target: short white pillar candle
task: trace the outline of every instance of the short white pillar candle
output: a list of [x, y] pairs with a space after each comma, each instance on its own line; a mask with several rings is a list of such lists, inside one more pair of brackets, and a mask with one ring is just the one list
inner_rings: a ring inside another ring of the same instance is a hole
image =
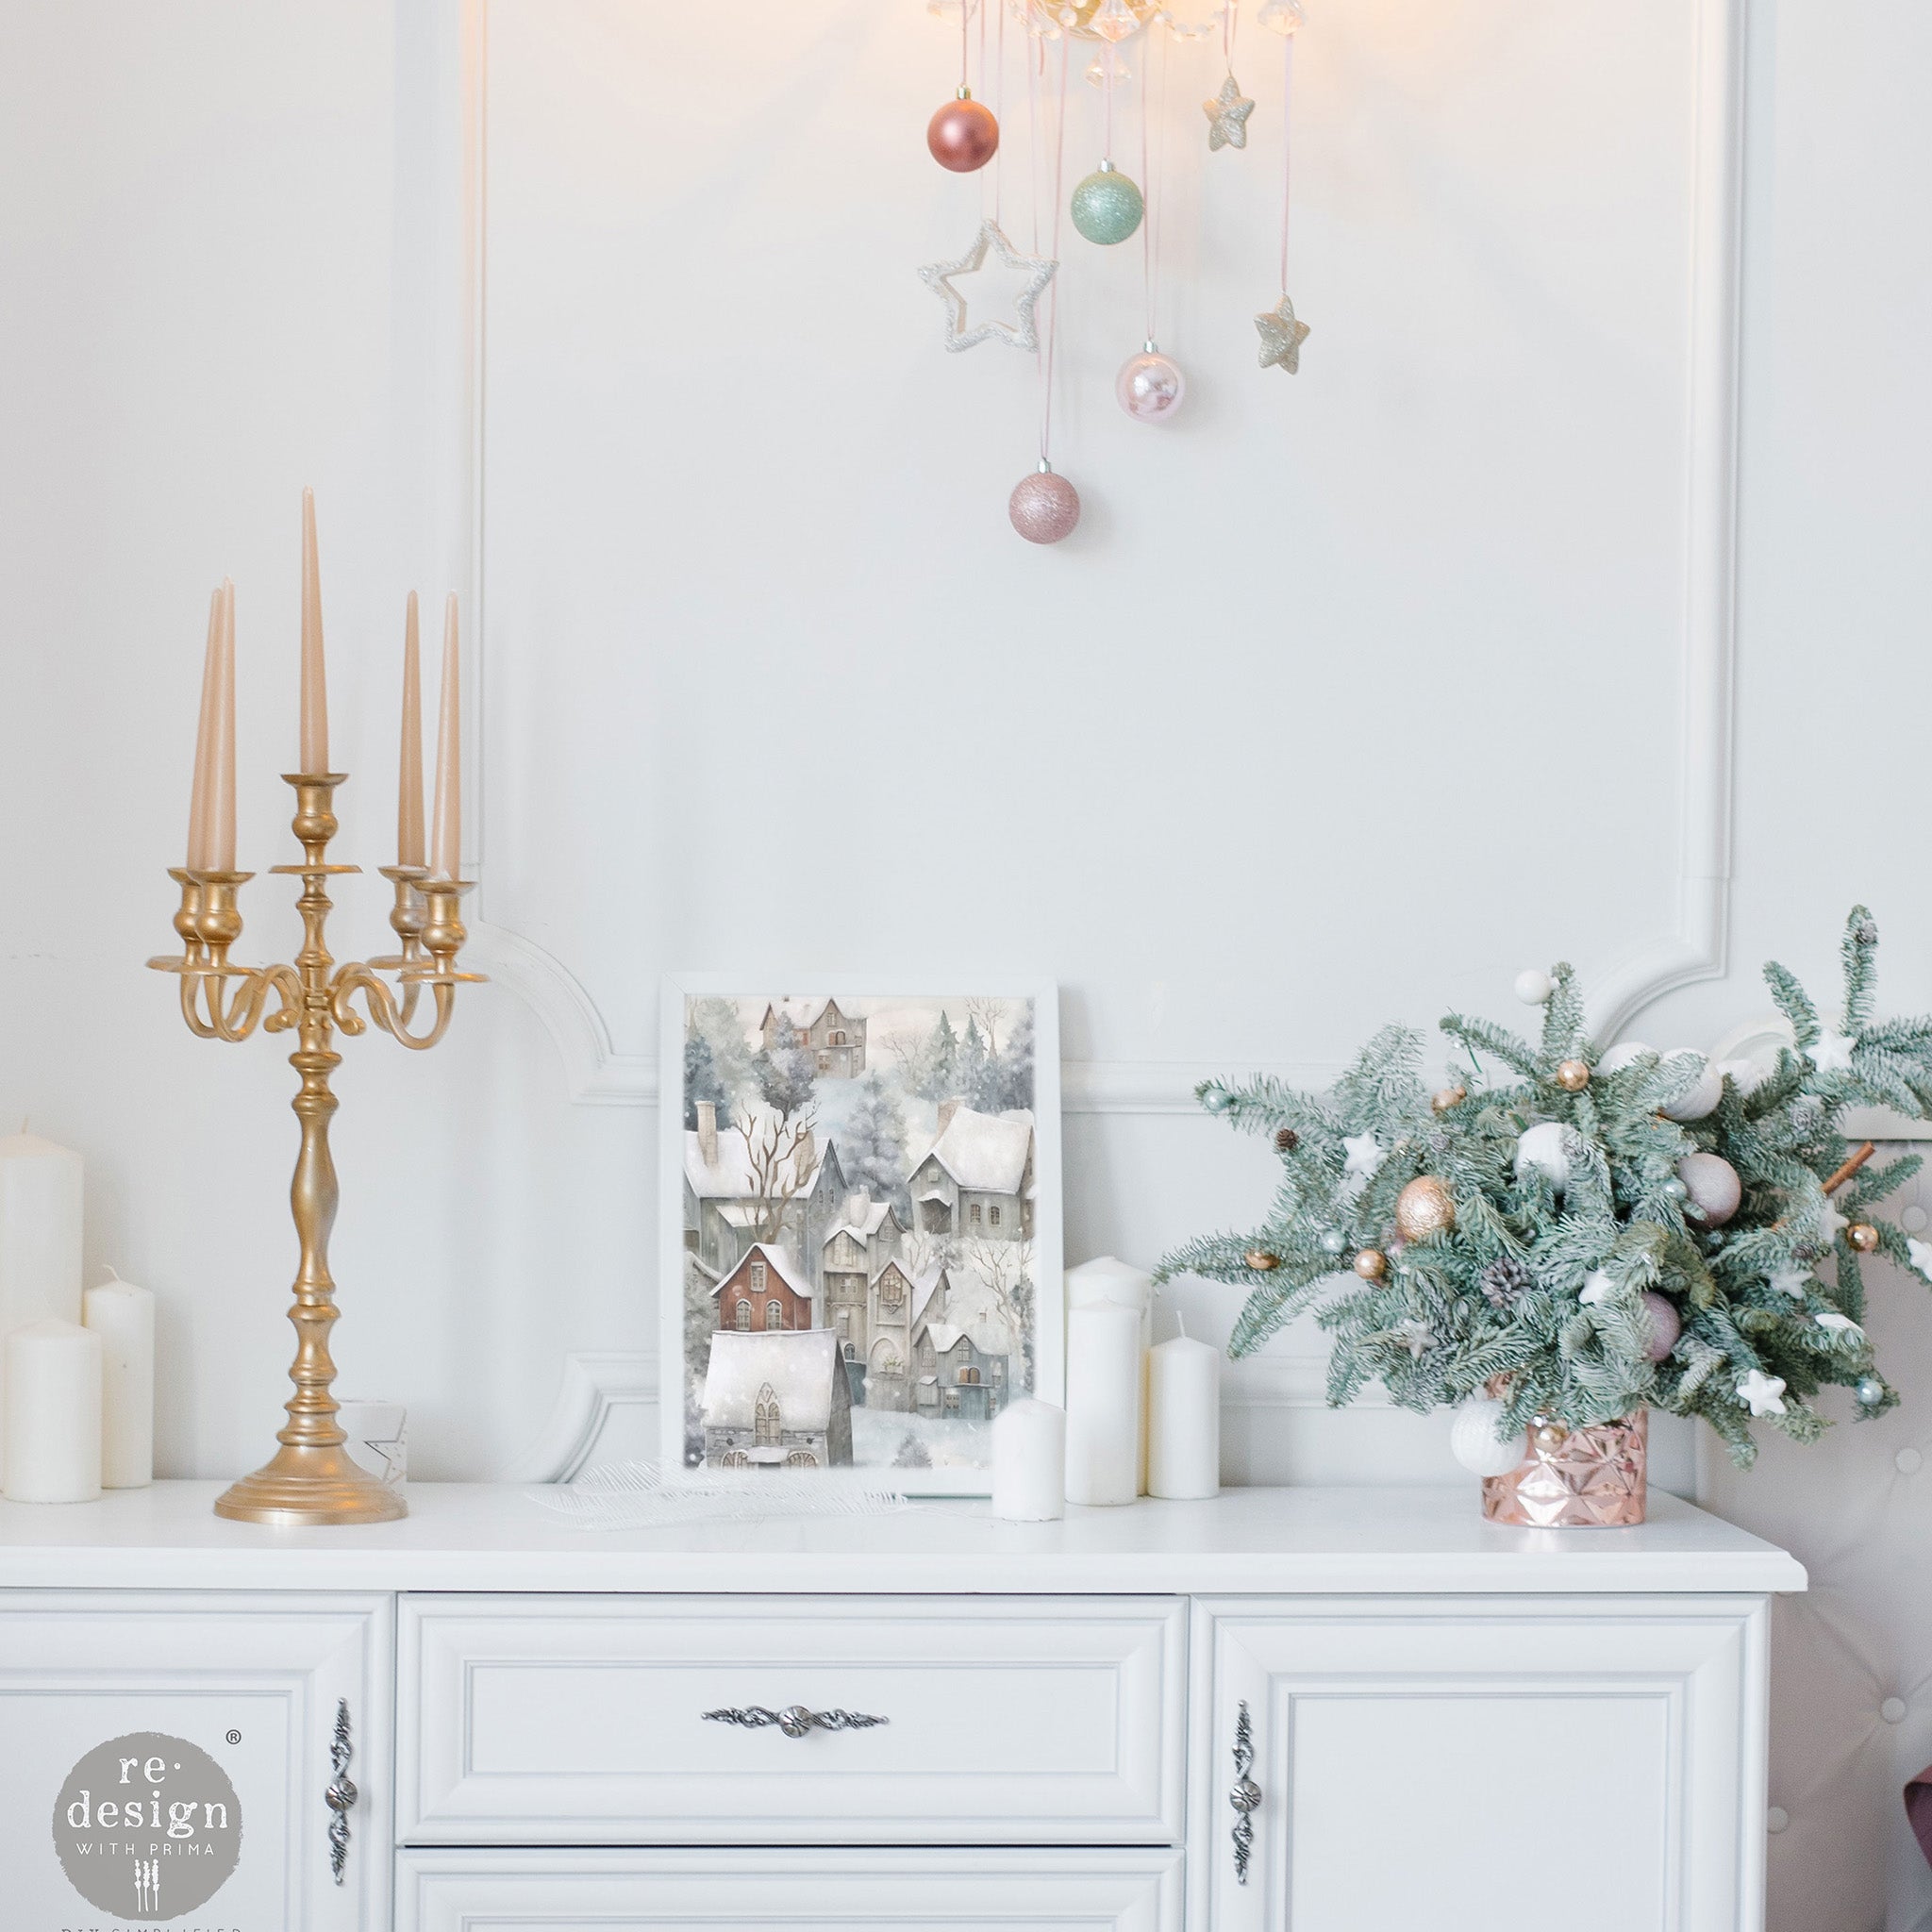
[[995, 1517], [1016, 1522], [1042, 1522], [1061, 1519], [1065, 1512], [1066, 1412], [1058, 1407], [1036, 1399], [1022, 1399], [1008, 1406], [992, 1423], [992, 1512]]
[[[1077, 1265], [1064, 1275], [1068, 1308], [1107, 1302], [1139, 1310], [1141, 1321], [1141, 1344], [1143, 1351], [1151, 1345], [1154, 1282], [1152, 1274], [1108, 1255]], [[1148, 1424], [1143, 1363], [1137, 1452], [1137, 1486], [1140, 1493], [1147, 1493]]]
[[6, 1497], [18, 1502], [62, 1503], [92, 1501], [100, 1495], [102, 1464], [102, 1344], [100, 1337], [76, 1324], [47, 1318], [14, 1330], [5, 1341]]
[[1166, 1499], [1202, 1499], [1217, 1495], [1220, 1485], [1220, 1351], [1183, 1334], [1156, 1346], [1149, 1354], [1149, 1494]]
[[1120, 1505], [1133, 1502], [1139, 1494], [1140, 1439], [1143, 1358], [1141, 1316], [1135, 1309], [1108, 1301], [1070, 1308], [1067, 1319], [1067, 1406], [1066, 1495], [1069, 1502], [1086, 1505]]
[[85, 1291], [83, 1325], [101, 1338], [103, 1348], [102, 1391], [103, 1442], [101, 1483], [107, 1489], [140, 1488], [153, 1481], [155, 1365], [155, 1301], [150, 1291], [116, 1279]]

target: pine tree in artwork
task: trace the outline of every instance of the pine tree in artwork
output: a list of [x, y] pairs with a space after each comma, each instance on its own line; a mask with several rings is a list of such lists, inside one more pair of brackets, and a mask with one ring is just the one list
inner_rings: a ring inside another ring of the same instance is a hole
[[1432, 1096], [1422, 1080], [1423, 1040], [1400, 1026], [1377, 1034], [1329, 1093], [1305, 1094], [1270, 1078], [1199, 1088], [1208, 1110], [1272, 1140], [1282, 1162], [1279, 1191], [1258, 1229], [1195, 1240], [1162, 1261], [1160, 1278], [1192, 1273], [1248, 1291], [1230, 1347], [1241, 1356], [1309, 1309], [1334, 1339], [1327, 1396], [1340, 1406], [1377, 1380], [1399, 1406], [1423, 1411], [1488, 1391], [1501, 1398], [1495, 1432], [1505, 1441], [1539, 1416], [1575, 1427], [1616, 1420], [1646, 1406], [1708, 1422], [1741, 1466], [1754, 1457], [1754, 1421], [1807, 1442], [1828, 1424], [1813, 1400], [1828, 1385], [1849, 1388], [1860, 1421], [1895, 1406], [1864, 1328], [1863, 1260], [1874, 1253], [1932, 1284], [1932, 1249], [1880, 1215], [1877, 1206], [1920, 1168], [1918, 1156], [1875, 1164], [1840, 1131], [1847, 1108], [1878, 1107], [1932, 1118], [1932, 1018], [1874, 1018], [1875, 923], [1857, 907], [1842, 935], [1843, 995], [1837, 1025], [1828, 1029], [1795, 977], [1774, 963], [1765, 976], [1792, 1034], [1771, 1066], [1624, 1047], [1599, 1053], [1569, 966], [1552, 969], [1540, 1044], [1484, 1020], [1451, 1013], [1441, 1024], [1468, 1068]]
[[841, 1167], [851, 1184], [866, 1189], [874, 1200], [891, 1202], [898, 1211], [902, 1224], [910, 1224], [907, 1171], [906, 1125], [900, 1106], [874, 1071], [867, 1075], [860, 1089], [859, 1099], [838, 1136]]

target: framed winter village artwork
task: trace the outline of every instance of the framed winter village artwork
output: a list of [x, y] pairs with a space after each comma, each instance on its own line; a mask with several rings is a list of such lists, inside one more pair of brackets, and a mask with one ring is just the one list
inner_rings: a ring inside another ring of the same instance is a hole
[[747, 993], [741, 985], [673, 977], [665, 985], [661, 1122], [661, 1407], [665, 1468], [758, 1471], [782, 1481], [830, 1470], [867, 1469], [917, 1494], [987, 1494], [991, 1423], [1008, 1403], [1027, 1394], [1061, 1399], [1063, 1323], [1057, 992], [1050, 983], [960, 995], [867, 991], [842, 980], [802, 993]]

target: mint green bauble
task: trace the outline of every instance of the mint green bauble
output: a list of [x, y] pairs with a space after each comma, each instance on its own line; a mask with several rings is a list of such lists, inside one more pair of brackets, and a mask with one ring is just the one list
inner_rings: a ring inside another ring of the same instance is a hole
[[1072, 194], [1071, 212], [1074, 226], [1083, 238], [1095, 244], [1111, 245], [1126, 241], [1140, 227], [1143, 213], [1143, 197], [1137, 184], [1108, 162], [1079, 182]]

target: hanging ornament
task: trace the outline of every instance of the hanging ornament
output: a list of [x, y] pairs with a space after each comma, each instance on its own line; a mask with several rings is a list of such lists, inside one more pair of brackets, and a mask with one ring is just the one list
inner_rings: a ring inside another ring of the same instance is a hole
[[1686, 1155], [1677, 1162], [1676, 1174], [1686, 1187], [1690, 1204], [1699, 1210], [1707, 1226], [1719, 1228], [1735, 1215], [1741, 1201], [1741, 1180], [1731, 1163], [1717, 1154], [1699, 1150]]
[[1225, 147], [1244, 150], [1247, 140], [1246, 124], [1256, 106], [1255, 100], [1243, 96], [1231, 72], [1224, 81], [1216, 96], [1201, 105], [1208, 122], [1208, 146], [1211, 153]]
[[1010, 494], [1008, 513], [1016, 532], [1032, 543], [1048, 544], [1058, 542], [1073, 532], [1079, 521], [1081, 509], [1079, 495], [1070, 481], [1051, 471], [1043, 460], [1036, 472], [1023, 478]]
[[1520, 1186], [1533, 1171], [1542, 1174], [1558, 1193], [1566, 1191], [1570, 1175], [1570, 1165], [1563, 1124], [1557, 1122], [1544, 1122], [1534, 1124], [1520, 1135], [1514, 1160], [1514, 1173]]
[[1422, 1175], [1406, 1185], [1397, 1196], [1394, 1213], [1397, 1229], [1405, 1241], [1415, 1241], [1454, 1228], [1456, 1218], [1455, 1203], [1446, 1184], [1434, 1175]]
[[1268, 30], [1286, 36], [1295, 34], [1306, 23], [1306, 11], [1302, 0], [1268, 0], [1256, 15], [1257, 24]]
[[1291, 300], [1285, 293], [1273, 309], [1256, 316], [1255, 323], [1260, 336], [1259, 365], [1263, 369], [1278, 366], [1291, 375], [1298, 374], [1300, 346], [1311, 332], [1310, 327], [1296, 318]]
[[1573, 1093], [1582, 1091], [1590, 1083], [1591, 1073], [1587, 1062], [1575, 1059], [1567, 1059], [1559, 1063], [1556, 1071], [1556, 1082], [1565, 1091]]
[[1519, 973], [1513, 982], [1514, 996], [1524, 1005], [1539, 1006], [1545, 1004], [1552, 995], [1555, 987], [1550, 975], [1539, 969], [1529, 968]]
[[1468, 1098], [1468, 1090], [1460, 1082], [1436, 1091], [1431, 1097], [1431, 1106], [1434, 1112], [1441, 1114], [1460, 1104]]
[[1681, 1332], [1681, 1318], [1674, 1305], [1664, 1295], [1655, 1291], [1645, 1291], [1641, 1299], [1650, 1325], [1644, 1352], [1647, 1359], [1654, 1363], [1661, 1362], [1670, 1355]]
[[1703, 1119], [1716, 1109], [1723, 1097], [1723, 1074], [1708, 1058], [1690, 1049], [1671, 1049], [1665, 1058], [1678, 1059], [1694, 1056], [1702, 1068], [1697, 1080], [1688, 1092], [1658, 1109], [1666, 1118], [1682, 1123]]
[[1257, 1248], [1246, 1252], [1243, 1257], [1244, 1263], [1248, 1268], [1257, 1272], [1270, 1272], [1279, 1266], [1279, 1257], [1269, 1251]]
[[1356, 1255], [1353, 1261], [1354, 1272], [1364, 1280], [1380, 1281], [1386, 1274], [1388, 1263], [1386, 1254], [1374, 1248], [1364, 1248]]
[[1876, 1227], [1869, 1223], [1853, 1223], [1845, 1231], [1845, 1239], [1852, 1248], [1858, 1253], [1871, 1253], [1878, 1246], [1879, 1237]]
[[[1059, 264], [1052, 258], [1024, 255], [1014, 249], [995, 222], [983, 219], [973, 245], [955, 260], [921, 266], [917, 274], [946, 306], [945, 346], [950, 351], [961, 351], [991, 339], [1029, 354], [1039, 348], [1034, 308]], [[1013, 298], [1014, 320], [989, 319], [967, 325], [967, 302], [951, 279], [981, 270], [989, 252], [994, 253], [1004, 269], [1025, 277], [1022, 290]]]
[[1137, 422], [1155, 423], [1169, 421], [1176, 413], [1186, 394], [1186, 380], [1178, 365], [1160, 352], [1150, 339], [1141, 351], [1123, 363], [1116, 379], [1116, 397], [1124, 412]]
[[1116, 44], [1139, 32], [1144, 22], [1124, 0], [1102, 0], [1084, 23], [1086, 29], [1110, 44]]
[[1099, 245], [1115, 245], [1127, 240], [1139, 229], [1143, 212], [1143, 199], [1139, 187], [1108, 159], [1102, 160], [1099, 169], [1086, 176], [1072, 192], [1071, 214], [1075, 230], [1086, 240]]
[[1521, 1433], [1513, 1433], [1505, 1440], [1498, 1436], [1498, 1425], [1506, 1407], [1498, 1398], [1475, 1394], [1456, 1407], [1450, 1432], [1450, 1448], [1455, 1459], [1473, 1474], [1483, 1477], [1499, 1476], [1512, 1472], [1524, 1458], [1524, 1439]]
[[998, 122], [991, 109], [972, 98], [970, 91], [962, 84], [955, 100], [942, 105], [929, 119], [926, 136], [929, 152], [940, 165], [954, 173], [972, 173], [983, 168], [998, 150], [1000, 133]]

